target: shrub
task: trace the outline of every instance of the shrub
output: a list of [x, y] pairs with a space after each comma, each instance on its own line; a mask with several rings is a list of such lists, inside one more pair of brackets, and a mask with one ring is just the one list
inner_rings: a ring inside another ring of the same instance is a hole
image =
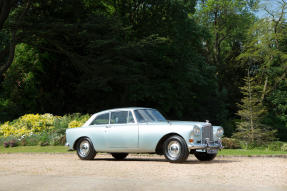
[[0, 144], [4, 146], [5, 147], [9, 147], [11, 142], [12, 142], [12, 145], [10, 146], [14, 146], [14, 141], [16, 145], [17, 143], [17, 139], [16, 138], [12, 136], [7, 136], [9, 137], [0, 137]]
[[42, 146], [48, 146], [49, 144], [49, 133], [45, 132], [43, 132], [40, 136], [40, 140], [39, 145]]
[[281, 151], [281, 147], [283, 146], [283, 142], [277, 141], [273, 142], [271, 142], [268, 146], [268, 150], [275, 151]]
[[72, 128], [81, 127], [90, 117], [90, 115], [81, 115], [77, 113], [76, 114], [72, 114], [71, 117], [72, 121], [69, 123], [68, 128]]
[[45, 114], [41, 115], [37, 114], [27, 114], [11, 122], [6, 122], [0, 126], [0, 144], [4, 144], [4, 141], [9, 142], [11, 136], [17, 141], [16, 137], [20, 140], [19, 144], [24, 146], [27, 145], [40, 145], [44, 146], [49, 145], [61, 145], [65, 143], [65, 132], [67, 128], [81, 127], [89, 118], [91, 116], [87, 114], [82, 116], [79, 112], [74, 114], [66, 115], [62, 117], [58, 116], [54, 116], [50, 114]]
[[237, 139], [231, 138], [222, 138], [222, 143], [224, 147], [224, 148], [231, 149], [237, 149], [241, 148], [240, 143]]
[[14, 147], [18, 146], [18, 141], [15, 139], [14, 139], [9, 142], [10, 146], [10, 147]]
[[7, 148], [10, 146], [10, 143], [5, 141], [3, 144], [4, 147]]
[[40, 144], [41, 140], [41, 135], [32, 134], [34, 135], [24, 136], [22, 137], [20, 141], [20, 145], [23, 146], [35, 146]]
[[83, 125], [83, 123], [75, 120], [74, 120], [70, 122], [68, 126], [68, 128], [74, 128], [79, 127]]
[[282, 152], [283, 151], [286, 151], [287, 153], [287, 143], [284, 143], [281, 147]]
[[20, 137], [23, 135], [25, 135], [38, 134], [45, 131], [48, 131], [54, 128], [54, 116], [50, 114], [38, 115], [40, 114], [27, 114], [11, 122], [6, 122], [2, 125], [0, 127], [0, 133], [4, 135], [5, 137], [9, 136], [13, 136]]
[[64, 145], [66, 140], [65, 137], [65, 135], [52, 134], [49, 142], [50, 145]]
[[61, 134], [61, 135], [65, 134], [66, 129], [67, 129], [69, 124], [71, 120], [70, 116], [64, 115], [66, 116], [56, 118], [54, 122], [55, 129], [53, 131], [54, 133]]

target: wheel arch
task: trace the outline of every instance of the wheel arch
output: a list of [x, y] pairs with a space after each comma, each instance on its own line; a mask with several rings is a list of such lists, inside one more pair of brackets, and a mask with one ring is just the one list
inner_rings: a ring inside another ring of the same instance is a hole
[[94, 147], [93, 143], [89, 137], [87, 136], [82, 136], [78, 138], [77, 138], [73, 145], [73, 149], [76, 150], [77, 148], [76, 147], [78, 143], [80, 140], [85, 138], [89, 140], [91, 145]]
[[163, 144], [166, 139], [170, 137], [175, 135], [179, 136], [184, 139], [180, 134], [174, 132], [170, 132], [172, 133], [169, 133], [165, 135], [161, 138], [157, 144], [156, 148], [155, 150], [156, 154], [162, 155], [163, 153]]

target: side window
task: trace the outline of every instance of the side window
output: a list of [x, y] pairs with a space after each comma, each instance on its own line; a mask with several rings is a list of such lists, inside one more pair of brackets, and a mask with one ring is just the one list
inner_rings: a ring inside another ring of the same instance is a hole
[[128, 123], [134, 123], [135, 122], [132, 114], [130, 110], [128, 116]]
[[128, 111], [119, 111], [117, 112], [111, 112], [111, 124], [122, 124], [127, 123], [128, 113]]
[[97, 116], [91, 124], [92, 125], [93, 125], [108, 124], [109, 122], [109, 113], [104, 113], [106, 114], [102, 114], [98, 116]]
[[135, 115], [135, 116], [138, 122], [140, 122], [140, 123], [145, 121], [144, 117], [140, 114], [138, 110], [136, 110], [134, 111]]

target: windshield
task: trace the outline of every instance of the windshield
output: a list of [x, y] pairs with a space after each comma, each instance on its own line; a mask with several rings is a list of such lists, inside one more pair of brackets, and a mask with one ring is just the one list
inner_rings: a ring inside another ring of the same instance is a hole
[[166, 120], [161, 114], [161, 113], [154, 109], [137, 109], [139, 110], [135, 110], [134, 112], [138, 122], [140, 123], [149, 122], [159, 122], [166, 121]]

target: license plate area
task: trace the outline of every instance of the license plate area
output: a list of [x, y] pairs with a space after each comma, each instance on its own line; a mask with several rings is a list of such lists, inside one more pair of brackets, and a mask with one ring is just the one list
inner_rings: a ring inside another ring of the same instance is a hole
[[216, 154], [218, 151], [218, 149], [211, 149], [209, 148], [206, 150], [208, 154]]

